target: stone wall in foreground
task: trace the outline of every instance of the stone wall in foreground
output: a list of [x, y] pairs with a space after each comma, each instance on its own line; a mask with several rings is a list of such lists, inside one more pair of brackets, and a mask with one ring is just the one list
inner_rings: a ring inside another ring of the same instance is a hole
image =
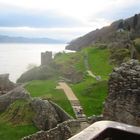
[[16, 85], [12, 82], [9, 80], [9, 74], [0, 74], [0, 95], [6, 94], [6, 93], [16, 87]]
[[26, 137], [22, 138], [22, 140], [66, 140], [71, 137], [76, 130], [80, 127], [80, 123], [78, 121], [74, 120], [70, 120], [66, 121], [62, 123], [57, 125], [58, 126], [54, 128], [47, 131], [40, 131], [32, 135], [30, 135]]
[[104, 119], [117, 121], [120, 122], [126, 123], [128, 124], [140, 126], [140, 63], [136, 60], [130, 60], [129, 62], [125, 63], [124, 63], [118, 68], [114, 68], [113, 72], [110, 76], [109, 85], [109, 94], [105, 103], [105, 107], [103, 115], [104, 115]]

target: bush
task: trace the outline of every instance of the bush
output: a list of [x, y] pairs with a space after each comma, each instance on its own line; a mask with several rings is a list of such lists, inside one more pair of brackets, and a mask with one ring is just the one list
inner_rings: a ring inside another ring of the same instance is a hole
[[52, 78], [57, 76], [57, 72], [55, 68], [52, 66], [39, 66], [41, 67], [36, 67], [29, 70], [22, 74], [18, 80], [17, 81], [18, 83], [22, 83], [34, 80], [44, 80]]
[[134, 45], [137, 51], [140, 53], [140, 38], [138, 38], [134, 40]]
[[119, 65], [124, 62], [124, 61], [129, 59], [130, 57], [130, 51], [127, 49], [123, 48], [117, 49], [119, 48], [113, 48], [115, 49], [111, 49], [111, 54], [110, 58], [112, 63]]

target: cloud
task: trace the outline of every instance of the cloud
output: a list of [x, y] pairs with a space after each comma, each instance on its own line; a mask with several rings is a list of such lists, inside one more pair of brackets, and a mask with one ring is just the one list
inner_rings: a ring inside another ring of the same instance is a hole
[[2, 35], [17, 36], [35, 37], [49, 37], [51, 38], [64, 40], [69, 41], [72, 39], [76, 37], [78, 37], [91, 31], [92, 30], [94, 29], [92, 28], [86, 28], [88, 27], [82, 28], [84, 27], [80, 28], [79, 27], [67, 28], [39, 28], [23, 27], [0, 27], [0, 32]]
[[[42, 25], [43, 23], [47, 25], [49, 24], [48, 28], [49, 27], [55, 23], [57, 23], [61, 27], [66, 25], [69, 26], [88, 26], [92, 27], [92, 24], [94, 27], [95, 21], [100, 20], [104, 21], [103, 22], [102, 26], [106, 24], [110, 23], [114, 20], [128, 16], [132, 15], [140, 9], [137, 5], [140, 5], [140, 1], [136, 0], [84, 0], [35, 0], [11, 0], [0, 0], [0, 9], [5, 9], [2, 7], [7, 7], [6, 12], [10, 11], [9, 13], [11, 14], [11, 10], [8, 9], [14, 9], [16, 12], [21, 14], [21, 17], [17, 15], [15, 16], [18, 20], [18, 22], [21, 21], [20, 26], [19, 24], [20, 27], [22, 22], [26, 26], [31, 26], [32, 23], [31, 20], [36, 21], [35, 26], [41, 26], [46, 27]], [[8, 23], [10, 19], [11, 21], [11, 25], [14, 21], [10, 18], [9, 20], [6, 20], [4, 24]], [[26, 24], [24, 23], [25, 21], [29, 23]], [[99, 27], [97, 21], [97, 26]], [[23, 21], [22, 18], [20, 18], [23, 17]], [[22, 11], [20, 10], [23, 9]], [[13, 16], [8, 16], [11, 17]]]
[[[102, 9], [102, 11], [98, 12], [95, 16], [99, 18], [103, 18], [109, 21], [112, 21], [120, 19], [124, 19], [130, 17], [135, 15], [133, 14], [140, 13], [140, 1], [136, 0], [117, 0], [113, 2], [112, 3], [109, 7], [105, 8], [107, 9]], [[93, 16], [92, 18], [94, 18]]]
[[108, 25], [112, 22], [117, 19], [124, 18], [131, 16], [140, 11], [139, 4], [140, 6], [140, 1], [136, 0], [11, 0], [0, 0], [0, 27], [1, 34], [19, 35], [24, 36], [22, 35], [31, 36], [47, 36], [55, 38], [67, 38], [71, 39], [86, 33], [97, 28]]
[[38, 11], [38, 13], [35, 9], [33, 10], [27, 10], [22, 8], [20, 9], [14, 6], [13, 6], [9, 8], [9, 6], [5, 6], [5, 8], [0, 9], [0, 26], [5, 27], [14, 26], [12, 27], [20, 26], [39, 27], [69, 27], [78, 26], [82, 26], [82, 23], [78, 20], [75, 18], [71, 17], [67, 17], [63, 15], [60, 15], [53, 11], [48, 10], [42, 11]]

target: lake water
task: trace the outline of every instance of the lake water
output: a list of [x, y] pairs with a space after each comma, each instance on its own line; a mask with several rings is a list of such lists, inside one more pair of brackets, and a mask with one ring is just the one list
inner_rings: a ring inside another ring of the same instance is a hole
[[54, 53], [60, 52], [65, 50], [65, 48], [66, 44], [58, 44], [60, 45], [52, 44], [0, 44], [0, 74], [7, 73], [11, 74], [10, 75], [10, 80], [14, 81], [15, 82], [20, 75], [28, 69], [26, 68], [30, 65], [28, 64], [34, 64], [39, 66], [41, 61], [41, 52], [50, 51], [51, 51]]

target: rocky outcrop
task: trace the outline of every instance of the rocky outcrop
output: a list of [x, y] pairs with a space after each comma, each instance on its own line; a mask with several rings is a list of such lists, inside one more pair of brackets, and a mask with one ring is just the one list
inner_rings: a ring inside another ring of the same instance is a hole
[[49, 102], [55, 109], [59, 117], [60, 122], [61, 122], [68, 120], [73, 118], [59, 106], [55, 103], [51, 101], [49, 101]]
[[60, 118], [62, 117], [58, 115], [60, 114], [58, 113], [62, 114], [62, 109], [61, 111], [59, 107], [59, 113], [56, 112], [58, 112], [57, 107], [54, 108], [52, 104], [49, 101], [45, 100], [37, 99], [33, 99], [33, 102], [32, 100], [31, 105], [34, 111], [35, 111], [35, 115], [33, 119], [34, 123], [38, 129], [39, 128], [41, 130], [47, 130], [52, 128], [56, 126], [57, 124], [69, 119], [71, 118], [68, 116], [64, 118]]
[[131, 38], [132, 39], [139, 37], [140, 37], [140, 14], [136, 14], [136, 15], [130, 18], [123, 20], [119, 20], [115, 22], [114, 22], [109, 26], [101, 28], [102, 29], [97, 29], [83, 36], [71, 41], [67, 47], [65, 48], [67, 49], [74, 50], [78, 51], [85, 47], [89, 47], [87, 46], [92, 45], [95, 43], [107, 43], [107, 44], [111, 42], [125, 42], [129, 39]]
[[21, 87], [18, 87], [10, 91], [6, 94], [0, 96], [0, 112], [5, 111], [10, 104], [17, 100], [22, 99], [30, 99], [30, 97], [27, 91], [25, 91], [25, 89], [20, 86]]
[[[20, 120], [22, 120], [23, 123], [24, 121], [28, 122], [27, 118], [26, 116], [25, 119], [27, 120], [24, 120], [24, 117], [22, 114], [27, 116], [27, 114], [30, 109], [31, 114], [34, 114], [29, 117], [27, 117], [31, 120], [29, 120], [30, 123], [32, 119], [32, 121], [36, 127], [40, 130], [47, 130], [56, 127], [57, 125], [58, 124], [70, 119], [71, 119], [71, 116], [70, 116], [58, 106], [54, 103], [47, 100], [43, 100], [38, 98], [32, 99], [27, 91], [21, 86], [18, 87], [10, 91], [6, 94], [0, 96], [0, 113], [5, 113], [2, 115], [7, 116], [9, 117], [7, 118], [12, 118], [11, 121], [16, 122], [14, 118], [18, 118], [17, 120], [20, 122]], [[26, 113], [22, 112], [24, 107], [28, 107], [29, 108], [24, 110], [26, 110]], [[23, 119], [19, 119], [21, 118]], [[17, 101], [19, 102], [16, 102]]]
[[66, 140], [72, 136], [76, 131], [77, 130], [80, 128], [80, 123], [78, 121], [74, 120], [70, 120], [68, 121], [67, 121], [57, 125], [56, 127], [47, 131], [40, 131], [34, 134], [23, 138], [22, 140]]
[[6, 93], [14, 88], [15, 88], [16, 85], [12, 82], [9, 80], [9, 74], [0, 74], [0, 95], [2, 95]]
[[117, 121], [120, 122], [126, 123], [128, 124], [140, 126], [140, 63], [136, 60], [131, 60], [130, 62], [124, 63], [118, 68], [114, 68], [114, 70], [112, 74], [110, 75], [109, 84], [109, 94], [105, 103], [105, 107], [103, 115], [104, 115], [104, 119]]

